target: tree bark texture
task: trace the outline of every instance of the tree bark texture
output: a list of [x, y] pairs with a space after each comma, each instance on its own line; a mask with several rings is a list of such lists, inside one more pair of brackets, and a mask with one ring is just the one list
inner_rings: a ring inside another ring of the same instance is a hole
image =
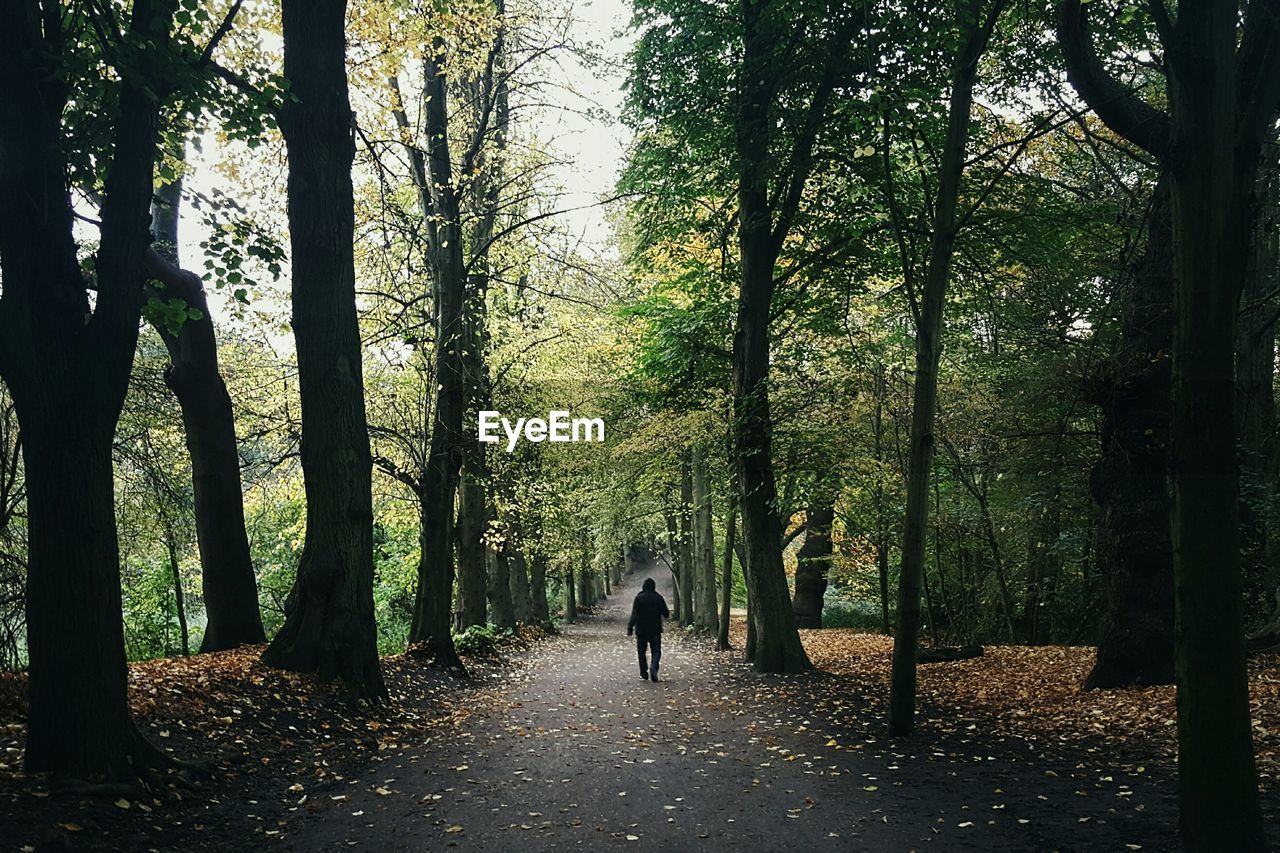
[[[131, 783], [166, 759], [142, 738], [129, 716], [111, 444], [125, 396], [135, 352], [144, 280], [143, 257], [151, 241], [148, 226], [157, 136], [157, 101], [147, 88], [158, 83], [154, 60], [146, 57], [119, 83], [115, 114], [110, 116], [111, 154], [99, 216], [101, 225], [96, 268], [97, 298], [91, 307], [77, 258], [62, 116], [71, 87], [63, 60], [65, 18], [42, 19], [38, 4], [3, 0], [0, 9], [0, 221], [0, 374], [12, 396], [22, 433], [27, 496], [28, 568], [27, 578], [28, 726], [24, 768], [77, 779]], [[153, 43], [156, 57], [167, 55], [174, 3], [135, 1], [124, 38]]]
[[353, 247], [354, 217], [351, 172], [355, 145], [345, 66], [345, 0], [283, 0], [282, 11], [285, 69], [295, 99], [283, 107], [280, 122], [288, 153], [288, 204], [292, 265], [292, 324], [296, 342], [302, 423], [301, 456], [307, 503], [306, 537], [294, 585], [286, 604], [286, 622], [262, 656], [268, 666], [341, 678], [353, 697], [375, 701], [387, 698], [378, 656], [373, 598], [371, 459], [364, 401], [360, 339], [356, 307]]

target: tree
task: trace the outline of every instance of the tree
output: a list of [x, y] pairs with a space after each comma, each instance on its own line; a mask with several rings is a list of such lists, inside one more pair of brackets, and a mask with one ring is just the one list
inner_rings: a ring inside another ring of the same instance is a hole
[[729, 640], [730, 628], [730, 613], [733, 584], [733, 561], [736, 544], [736, 526], [737, 514], [736, 495], [731, 491], [728, 505], [721, 584], [720, 613], [717, 640], [717, 650], [726, 651], [732, 648]]
[[1170, 443], [1175, 606], [1174, 667], [1178, 689], [1179, 791], [1183, 843], [1190, 849], [1265, 849], [1251, 734], [1243, 628], [1243, 594], [1239, 526], [1239, 478], [1235, 444], [1235, 336], [1239, 303], [1248, 269], [1251, 209], [1263, 138], [1273, 125], [1280, 102], [1280, 37], [1273, 3], [1251, 3], [1240, 18], [1234, 5], [1199, 1], [1180, 3], [1175, 17], [1161, 2], [1150, 9], [1164, 55], [1169, 85], [1169, 114], [1156, 109], [1110, 77], [1093, 56], [1086, 15], [1078, 0], [1068, 0], [1061, 8], [1059, 33], [1065, 51], [1083, 57], [1077, 88], [1113, 130], [1161, 159], [1170, 176], [1174, 270], [1174, 322]]
[[822, 628], [824, 594], [828, 584], [827, 577], [833, 552], [831, 537], [834, 509], [829, 505], [811, 504], [805, 515], [805, 539], [797, 555], [797, 562], [793, 606], [799, 628]]
[[200, 652], [217, 651], [266, 641], [258, 608], [257, 586], [245, 527], [237, 440], [231, 399], [219, 368], [216, 333], [201, 279], [180, 267], [178, 252], [178, 228], [182, 191], [181, 177], [160, 185], [151, 214], [156, 245], [146, 254], [146, 269], [162, 286], [148, 288], [147, 297], [168, 305], [177, 299], [186, 309], [186, 316], [176, 331], [162, 321], [155, 324], [171, 359], [164, 380], [180, 403], [188, 451], [191, 459], [196, 531], [201, 554], [202, 584], [207, 621]]
[[771, 176], [781, 169], [773, 162], [775, 109], [785, 42], [780, 37], [787, 20], [780, 4], [759, 0], [744, 0], [741, 6], [743, 41], [735, 127], [738, 179], [738, 243], [741, 282], [733, 345], [733, 452], [739, 483], [743, 529], [748, 557], [745, 564], [756, 635], [753, 663], [761, 672], [798, 672], [811, 667], [800, 641], [786, 583], [773, 465], [768, 383], [771, 317], [777, 259], [797, 212], [812, 165], [814, 142], [827, 116], [829, 100], [843, 70], [856, 19], [848, 9], [846, 19], [835, 16], [809, 100], [798, 127], [794, 128], [782, 186], [771, 186]]
[[345, 60], [345, 0], [284, 0], [282, 7], [285, 70], [294, 97], [281, 111], [280, 124], [287, 148], [294, 329], [302, 411], [301, 458], [306, 484], [307, 521], [306, 539], [286, 609], [287, 620], [262, 657], [266, 664], [280, 668], [341, 678], [353, 697], [377, 702], [387, 698], [378, 657], [373, 599], [371, 458], [365, 410], [360, 340], [356, 309], [353, 245], [354, 217], [351, 171], [354, 149]]
[[458, 574], [457, 583], [457, 629], [461, 631], [473, 626], [484, 625], [487, 619], [486, 586], [486, 553], [485, 534], [488, 516], [483, 481], [484, 476], [483, 461], [484, 447], [473, 442], [465, 451], [466, 460], [460, 482], [456, 533]]
[[682, 602], [680, 620], [682, 626], [688, 627], [696, 624], [700, 604], [695, 589], [700, 567], [695, 558], [693, 517], [694, 513], [692, 464], [689, 451], [681, 453], [680, 464], [679, 554], [676, 565], [679, 569], [679, 589], [678, 598]]
[[1173, 275], [1169, 188], [1167, 178], [1155, 186], [1146, 220], [1146, 247], [1133, 269], [1122, 321], [1121, 349], [1095, 384], [1103, 411], [1102, 455], [1090, 475], [1090, 488], [1101, 512], [1097, 535], [1097, 558], [1104, 579], [1106, 600], [1096, 661], [1085, 681], [1085, 689], [1166, 684], [1173, 682], [1174, 613], [1168, 442], [1169, 437]]
[[693, 450], [691, 472], [692, 478], [697, 550], [696, 560], [697, 566], [696, 570], [700, 578], [699, 589], [699, 627], [717, 635], [719, 634], [716, 601], [715, 543], [714, 539], [712, 498], [705, 451], [700, 447]]
[[[113, 504], [111, 442], [125, 397], [138, 334], [154, 164], [157, 153], [158, 93], [171, 93], [169, 74], [177, 65], [170, 35], [175, 3], [137, 0], [128, 12], [112, 10], [111, 30], [128, 42], [154, 45], [152, 52], [127, 51], [121, 43], [101, 44], [107, 59], [87, 49], [86, 16], [63, 16], [59, 7], [27, 0], [5, 0], [0, 11], [0, 185], [0, 267], [5, 285], [0, 300], [0, 374], [12, 394], [22, 431], [28, 519], [27, 635], [29, 659], [29, 724], [25, 761], [28, 772], [51, 772], [58, 776], [131, 782], [171, 763], [136, 730], [128, 710], [117, 532]], [[109, 166], [101, 193], [100, 240], [93, 268], [98, 295], [91, 304], [77, 248], [68, 188], [73, 182], [64, 115], [74, 86], [100, 74], [99, 58], [112, 64], [114, 78], [106, 95], [113, 121], [101, 152]]]
[[963, 216], [957, 213], [978, 65], [1005, 4], [1004, 0], [963, 0], [956, 9], [960, 38], [952, 63], [948, 121], [940, 161], [928, 260], [918, 304], [913, 302], [916, 324], [916, 358], [908, 469], [907, 502], [898, 593], [897, 628], [894, 641], [889, 719], [890, 734], [909, 735], [914, 727], [916, 680], [916, 655], [920, 625], [920, 587], [924, 569], [929, 487], [934, 449], [934, 421], [937, 405], [938, 367], [942, 348], [943, 314], [955, 239]]

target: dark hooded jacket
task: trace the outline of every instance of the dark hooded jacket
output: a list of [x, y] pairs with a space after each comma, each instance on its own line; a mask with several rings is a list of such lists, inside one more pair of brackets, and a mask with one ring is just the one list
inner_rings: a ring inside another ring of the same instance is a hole
[[656, 583], [650, 578], [645, 581], [642, 590], [635, 598], [628, 626], [628, 632], [633, 631], [642, 636], [649, 636], [661, 633], [663, 621], [671, 615], [664, 599], [656, 590]]

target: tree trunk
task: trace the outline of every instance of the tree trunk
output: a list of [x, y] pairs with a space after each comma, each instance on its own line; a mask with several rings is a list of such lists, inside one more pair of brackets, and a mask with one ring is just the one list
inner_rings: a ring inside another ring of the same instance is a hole
[[283, 107], [279, 121], [288, 151], [288, 202], [293, 280], [292, 301], [302, 419], [301, 455], [307, 502], [306, 538], [293, 588], [286, 604], [286, 622], [262, 656], [267, 665], [299, 672], [316, 672], [323, 678], [341, 677], [353, 697], [381, 702], [386, 696], [378, 655], [373, 598], [371, 460], [365, 410], [353, 256], [354, 221], [351, 168], [354, 153], [345, 64], [345, 0], [284, 0], [282, 6], [285, 70], [295, 98]]
[[805, 531], [805, 540], [798, 552], [793, 605], [796, 617], [797, 626], [801, 628], [822, 628], [824, 598], [832, 553], [831, 533], [835, 510], [830, 505], [812, 505], [806, 510]]
[[[470, 249], [473, 254], [465, 270], [468, 285], [462, 307], [463, 341], [459, 362], [462, 369], [466, 405], [461, 483], [457, 549], [458, 571], [458, 607], [463, 627], [484, 623], [486, 599], [493, 603], [495, 624], [502, 628], [515, 623], [508, 582], [499, 583], [498, 575], [506, 576], [505, 555], [491, 554], [484, 540], [492, 514], [485, 495], [491, 484], [486, 444], [479, 442], [476, 427], [479, 411], [493, 408], [486, 354], [488, 344], [487, 299], [490, 275], [488, 252], [493, 236], [501, 176], [478, 155], [472, 192], [474, 218], [470, 232]], [[507, 113], [504, 82], [495, 104], [497, 147], [504, 147]], [[469, 99], [478, 105], [488, 103], [491, 94], [481, 81], [486, 78], [473, 75], [463, 83]], [[504, 563], [504, 569], [486, 572], [486, 564], [494, 570], [495, 559]], [[500, 35], [495, 51], [502, 48]]]
[[920, 622], [920, 587], [924, 564], [929, 492], [933, 458], [938, 366], [942, 347], [943, 313], [957, 226], [957, 210], [978, 63], [1005, 0], [994, 0], [988, 14], [981, 0], [971, 0], [962, 7], [963, 40], [953, 63], [947, 132], [940, 163], [929, 257], [916, 325], [916, 363], [908, 469], [907, 500], [892, 667], [889, 725], [891, 735], [907, 735], [913, 731], [916, 693], [916, 655]]
[[176, 615], [179, 624], [181, 653], [185, 657], [190, 655], [189, 638], [185, 607], [185, 600], [176, 545], [172, 531], [168, 531], [166, 538], [166, 545], [175, 595]]
[[931, 589], [927, 567], [922, 570], [921, 576], [925, 605], [925, 612], [928, 617], [928, 627], [932, 644], [936, 647], [940, 644], [934, 598]]
[[699, 627], [718, 635], [718, 616], [716, 604], [716, 577], [712, 498], [707, 474], [705, 452], [697, 448], [693, 453], [692, 474], [698, 549], [696, 570], [702, 579], [700, 585]]
[[436, 344], [435, 359], [436, 390], [428, 462], [424, 479], [419, 579], [410, 638], [435, 665], [461, 670], [450, 630], [454, 578], [453, 503], [458, 482], [464, 438], [465, 381], [463, 311], [465, 281], [458, 196], [449, 147], [448, 86], [441, 64], [445, 51], [444, 39], [437, 36], [422, 58], [427, 99], [425, 114], [430, 207], [428, 219], [429, 246], [435, 313]]
[[1248, 611], [1264, 610], [1273, 587], [1275, 567], [1270, 561], [1275, 549], [1269, 542], [1269, 505], [1277, 483], [1276, 450], [1276, 402], [1274, 390], [1276, 348], [1277, 286], [1280, 282], [1280, 221], [1280, 167], [1274, 146], [1266, 154], [1257, 185], [1254, 222], [1237, 337], [1237, 397], [1241, 467], [1241, 502], [1244, 586]]
[[489, 592], [495, 628], [512, 631], [516, 626], [516, 613], [511, 593], [510, 562], [511, 558], [508, 546], [504, 543], [497, 548], [489, 550], [491, 554], [489, 584]]
[[466, 447], [467, 469], [463, 473], [459, 489], [459, 502], [457, 532], [457, 562], [458, 566], [457, 595], [458, 629], [465, 630], [470, 626], [484, 625], [487, 621], [487, 584], [485, 531], [487, 526], [487, 510], [484, 485], [470, 466], [479, 464], [475, 457], [483, 453], [482, 447], [473, 443]]
[[[25, 390], [9, 378], [19, 408], [27, 489], [28, 537], [27, 622], [29, 726], [26, 753], [26, 771], [89, 778], [100, 774], [114, 780], [133, 780], [128, 756], [134, 731], [126, 702], [126, 673], [110, 448], [113, 428], [108, 419], [77, 404], [77, 395], [60, 395], [24, 410]], [[70, 377], [59, 377], [62, 388], [74, 388]]]
[[[775, 283], [775, 264], [798, 199], [794, 193], [807, 177], [809, 150], [796, 150], [790, 168], [794, 176], [775, 230], [774, 213], [770, 205], [771, 133], [776, 118], [770, 111], [777, 93], [777, 21], [767, 20], [772, 10], [764, 0], [745, 0], [742, 6], [744, 30], [743, 55], [734, 135], [738, 160], [740, 288], [733, 344], [733, 456], [739, 482], [743, 530], [748, 557], [747, 577], [756, 642], [749, 645], [757, 671], [778, 673], [799, 672], [812, 668], [797, 631], [784, 569], [776, 487], [772, 463], [772, 429], [768, 391], [771, 304]], [[819, 117], [825, 109], [821, 88], [810, 106], [811, 116]]]
[[549, 624], [550, 614], [546, 591], [546, 573], [547, 561], [545, 556], [536, 552], [529, 561], [530, 575], [531, 611], [534, 620], [543, 625]]
[[672, 602], [671, 609], [673, 620], [678, 624], [683, 624], [683, 615], [685, 605], [681, 598], [680, 591], [680, 579], [673, 562], [671, 566], [671, 570], [673, 582], [672, 591]]
[[176, 336], [164, 327], [156, 327], [171, 358], [164, 379], [179, 402], [191, 464], [197, 539], [201, 556], [202, 586], [207, 622], [200, 648], [201, 653], [266, 642], [259, 611], [257, 587], [244, 520], [242, 484], [232, 402], [220, 372], [216, 336], [203, 284], [198, 276], [180, 268], [177, 247], [182, 184], [181, 179], [161, 186], [152, 209], [156, 252], [147, 254], [147, 268], [165, 287], [153, 295], [163, 300], [180, 299], [201, 316], [186, 319]]
[[528, 562], [526, 555], [522, 550], [515, 550], [512, 557], [510, 577], [510, 589], [516, 621], [522, 624], [529, 624], [534, 620], [530, 589]]
[[[991, 555], [993, 568], [996, 575], [1008, 639], [1011, 644], [1018, 642], [1014, 622], [1014, 604], [1005, 569], [999, 540], [991, 513], [989, 502], [984, 491], [976, 490], [976, 483], [974, 492], [978, 501], [985, 535]], [[922, 567], [923, 565], [923, 545], [922, 547]]]
[[[1253, 747], [1244, 636], [1234, 412], [1235, 381], [1234, 354], [1236, 319], [1250, 235], [1250, 198], [1254, 189], [1262, 125], [1274, 121], [1275, 102], [1269, 99], [1254, 128], [1243, 114], [1249, 99], [1236, 106], [1237, 8], [1232, 4], [1181, 3], [1168, 52], [1174, 155], [1171, 159], [1175, 284], [1175, 315], [1171, 443], [1175, 588], [1175, 670], [1178, 706], [1180, 827], [1183, 844], [1190, 850], [1265, 850]], [[1273, 62], [1254, 97], [1274, 98]], [[1246, 17], [1248, 30], [1257, 25], [1252, 4]]]
[[681, 482], [680, 491], [681, 499], [679, 517], [680, 534], [679, 539], [680, 556], [678, 562], [679, 567], [680, 597], [683, 602], [680, 625], [687, 627], [696, 624], [699, 603], [695, 591], [695, 582], [699, 574], [695, 556], [693, 514], [693, 499], [692, 468], [688, 453], [682, 453], [680, 465]]
[[934, 559], [935, 569], [938, 576], [939, 598], [942, 610], [947, 620], [949, 635], [954, 638], [958, 631], [962, 631], [967, 638], [968, 632], [962, 628], [953, 609], [947, 587], [943, 556], [945, 551], [944, 542], [945, 520], [942, 514], [940, 490], [937, 477], [934, 477], [933, 486], [935, 520], [933, 537], [934, 545]]
[[571, 623], [576, 621], [578, 611], [575, 573], [572, 562], [570, 560], [566, 565], [564, 583], [565, 591], [564, 622]]
[[891, 632], [890, 606], [889, 589], [890, 585], [889, 570], [889, 542], [881, 541], [876, 544], [876, 560], [879, 584], [881, 613], [881, 632], [888, 636]]
[[1173, 549], [1171, 537], [1171, 497], [1168, 490], [1171, 368], [1173, 276], [1172, 227], [1168, 179], [1161, 179], [1154, 190], [1146, 225], [1146, 246], [1132, 273], [1132, 284], [1122, 320], [1120, 350], [1099, 383], [1102, 411], [1102, 455], [1090, 473], [1090, 490], [1100, 512], [1096, 535], [1097, 562], [1103, 577], [1104, 604], [1097, 658], [1084, 684], [1084, 689], [1167, 684], [1173, 682]]
[[876, 539], [875, 543], [881, 610], [881, 631], [886, 635], [891, 634], [889, 561], [890, 557], [890, 536], [883, 475], [884, 453], [884, 438], [883, 409], [886, 390], [884, 364], [876, 363], [874, 373], [874, 384], [875, 406], [873, 412], [873, 436], [876, 467], [873, 497], [876, 511]]
[[87, 780], [130, 783], [166, 759], [139, 734], [129, 717], [111, 442], [125, 397], [136, 346], [144, 277], [143, 257], [151, 239], [147, 229], [156, 146], [158, 60], [168, 55], [173, 3], [137, 1], [124, 38], [156, 48], [138, 56], [118, 86], [115, 112], [104, 118], [113, 134], [100, 217], [96, 300], [91, 308], [76, 254], [62, 118], [68, 92], [85, 81], [69, 79], [59, 15], [40, 21], [35, 4], [10, 4], [0, 34], [0, 269], [0, 373], [13, 399], [22, 432], [27, 502], [27, 577], [28, 729], [24, 762], [26, 771]]
[[672, 588], [673, 598], [671, 609], [673, 615], [673, 619], [677, 624], [685, 625], [684, 610], [686, 605], [681, 596], [679, 531], [675, 513], [671, 511], [668, 507], [664, 506], [664, 516], [667, 528], [667, 540], [670, 553], [669, 567], [673, 577], [673, 584]]
[[727, 513], [724, 554], [721, 581], [721, 591], [720, 612], [717, 641], [717, 651], [731, 650], [730, 637], [731, 603], [733, 584], [733, 560], [736, 541], [736, 525], [737, 507], [734, 495], [731, 489]]

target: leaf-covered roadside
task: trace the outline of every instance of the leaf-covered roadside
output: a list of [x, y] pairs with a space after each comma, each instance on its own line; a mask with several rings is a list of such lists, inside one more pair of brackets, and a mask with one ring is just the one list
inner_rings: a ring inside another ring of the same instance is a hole
[[179, 759], [212, 760], [212, 776], [190, 788], [178, 786], [142, 797], [130, 793], [109, 797], [55, 791], [21, 771], [26, 724], [25, 673], [0, 674], [0, 838], [79, 849], [165, 849], [170, 843], [186, 849], [226, 849], [230, 838], [263, 840], [282, 835], [288, 819], [264, 816], [314, 809], [320, 798], [341, 797], [375, 763], [395, 759], [405, 748], [419, 748], [452, 730], [474, 710], [478, 688], [503, 678], [513, 667], [511, 652], [522, 652], [549, 635], [537, 629], [522, 627], [517, 635], [502, 637], [501, 656], [468, 658], [469, 682], [434, 669], [405, 654], [381, 659], [391, 702], [373, 707], [349, 704], [339, 683], [320, 683], [317, 678], [268, 668], [260, 663], [261, 645], [185, 658], [168, 658], [132, 664], [129, 669], [130, 702], [134, 718], [148, 737]]
[[[1093, 662], [1095, 650], [1087, 647], [1049, 646], [989, 646], [980, 658], [920, 667], [920, 729], [925, 739], [979, 733], [1017, 737], [1039, 757], [1063, 759], [1140, 775], [1153, 769], [1172, 772], [1176, 766], [1176, 712], [1173, 686], [1083, 692], [1080, 688]], [[767, 682], [761, 687], [825, 719], [832, 729], [852, 730], [868, 742], [883, 741], [893, 638], [849, 629], [801, 630], [803, 644], [820, 674]], [[1274, 795], [1280, 775], [1280, 655], [1262, 654], [1249, 657], [1253, 735], [1261, 787], [1274, 821], [1278, 810]], [[736, 615], [732, 625], [733, 646], [741, 648], [745, 638], [745, 620]]]

